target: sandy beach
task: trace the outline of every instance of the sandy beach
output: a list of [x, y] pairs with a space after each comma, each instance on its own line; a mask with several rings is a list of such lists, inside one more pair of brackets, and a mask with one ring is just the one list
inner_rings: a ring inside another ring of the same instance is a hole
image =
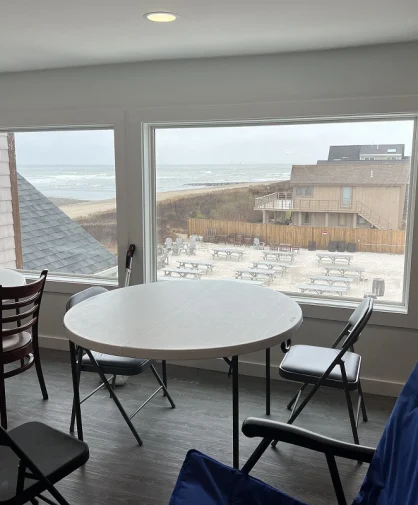
[[[77, 219], [94, 214], [98, 214], [114, 210], [116, 207], [116, 199], [107, 199], [109, 200], [91, 201], [85, 201], [62, 205], [59, 205], [60, 209], [66, 214], [73, 219]], [[235, 189], [246, 188], [253, 186], [261, 186], [264, 184], [256, 183], [242, 183], [238, 184], [232, 184], [224, 186], [219, 186], [203, 188], [194, 188], [176, 191], [157, 193], [157, 202], [166, 201], [172, 199], [178, 199], [184, 197], [192, 196]], [[265, 182], [266, 186], [271, 183]], [[275, 183], [279, 181], [271, 181]]]

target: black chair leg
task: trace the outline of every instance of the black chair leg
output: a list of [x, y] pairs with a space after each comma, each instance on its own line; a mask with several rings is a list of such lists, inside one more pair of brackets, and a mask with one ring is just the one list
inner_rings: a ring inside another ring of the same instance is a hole
[[[116, 375], [114, 375], [112, 376], [111, 387], [114, 392], [115, 391], [116, 383]], [[110, 397], [112, 396], [110, 395], [109, 395]]]
[[368, 420], [364, 398], [360, 380], [359, 378], [358, 385], [358, 392], [360, 396], [360, 398], [361, 404], [360, 402], [362, 413], [364, 423], [365, 422], [369, 421]]
[[348, 387], [348, 383], [344, 364], [340, 364], [341, 368], [342, 377], [344, 384], [344, 388], [347, 404], [352, 431], [354, 442], [355, 444], [359, 444], [359, 441], [355, 417], [351, 398], [350, 391]]
[[176, 407], [174, 402], [171, 397], [163, 381], [160, 377], [158, 373], [153, 365], [150, 366], [150, 367], [157, 381], [162, 388], [165, 393], [165, 395], [169, 401], [171, 405], [172, 409]]
[[[82, 356], [82, 348], [79, 347], [77, 353], [77, 379], [78, 387], [80, 387], [81, 376]], [[75, 399], [73, 399], [73, 403], [71, 416], [70, 427], [70, 433], [74, 433], [75, 421], [75, 407], [74, 403]]]
[[6, 431], [7, 429], [7, 414], [6, 401], [5, 384], [4, 371], [4, 367], [3, 363], [0, 363], [0, 415], [1, 425]]
[[41, 364], [38, 344], [37, 339], [33, 339], [33, 351], [36, 371], [41, 390], [42, 394], [44, 400], [48, 400], [48, 395], [43, 375]]
[[299, 395], [300, 395], [308, 385], [306, 383], [302, 385], [298, 391], [294, 396], [287, 406], [288, 411], [289, 410], [292, 410], [292, 408]]
[[338, 470], [335, 460], [334, 456], [330, 454], [326, 454], [326, 458], [331, 477], [335, 493], [336, 493], [337, 501], [338, 505], [347, 505]]
[[165, 388], [165, 390], [163, 387], [163, 396], [167, 396], [166, 392], [167, 386], [167, 364], [166, 360], [162, 360], [162, 376], [163, 374], [162, 380], [164, 384]]
[[117, 407], [132, 433], [137, 441], [138, 445], [142, 447], [142, 441], [140, 437], [123, 407], [114, 391], [113, 391], [104, 374], [102, 370], [98, 364], [91, 351], [87, 349], [85, 349], [88, 356], [90, 360], [94, 365], [103, 383], [104, 383]]
[[[288, 424], [292, 424], [296, 419], [321, 386], [323, 381], [322, 377], [313, 387], [312, 389], [305, 398], [300, 405], [296, 409], [296, 405], [293, 409], [289, 419], [287, 422]], [[272, 442], [272, 446], [274, 449], [277, 445], [278, 441], [276, 440]], [[302, 392], [302, 387], [297, 394], [295, 400], [296, 401], [298, 397]]]

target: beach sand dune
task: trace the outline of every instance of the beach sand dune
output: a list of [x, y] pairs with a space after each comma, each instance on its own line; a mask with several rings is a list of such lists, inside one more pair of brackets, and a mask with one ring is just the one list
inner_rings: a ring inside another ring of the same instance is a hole
[[98, 214], [114, 210], [116, 209], [116, 199], [107, 199], [109, 200], [91, 201], [87, 201], [65, 205], [59, 206], [61, 210], [71, 218], [74, 219], [78, 219], [89, 215]]
[[[91, 215], [103, 213], [111, 211], [116, 208], [116, 199], [107, 199], [109, 200], [91, 201], [85, 201], [63, 205], [59, 205], [60, 209], [72, 219], [77, 219]], [[244, 183], [213, 187], [188, 189], [176, 191], [157, 193], [157, 202], [167, 201], [171, 199], [175, 200], [186, 197], [222, 191], [227, 191], [232, 189], [247, 188], [253, 186], [260, 187], [261, 183]], [[270, 183], [266, 182], [267, 186]]]

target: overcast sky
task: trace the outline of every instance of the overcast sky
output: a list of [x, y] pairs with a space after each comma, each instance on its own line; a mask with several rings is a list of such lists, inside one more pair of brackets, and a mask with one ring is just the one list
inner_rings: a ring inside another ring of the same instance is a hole
[[[406, 144], [406, 155], [411, 155], [413, 128], [413, 121], [364, 122], [325, 124], [206, 128], [160, 129], [156, 133], [157, 163], [162, 164], [244, 164], [277, 163], [315, 163], [319, 159], [327, 159], [330, 145], [368, 144]], [[18, 165], [114, 165], [113, 131], [67, 131], [65, 132], [16, 133], [16, 153]]]

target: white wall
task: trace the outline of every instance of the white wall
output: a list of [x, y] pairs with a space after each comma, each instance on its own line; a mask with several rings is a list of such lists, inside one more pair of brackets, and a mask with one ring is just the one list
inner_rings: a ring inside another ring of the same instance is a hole
[[[124, 113], [128, 150], [133, 153], [141, 139], [134, 136], [135, 110], [139, 114], [155, 114], [157, 107], [163, 117], [165, 108], [175, 108], [186, 113], [189, 108], [206, 105], [208, 119], [216, 118], [216, 109], [210, 106], [245, 104], [254, 110], [258, 109], [263, 117], [276, 117], [282, 113], [284, 117], [401, 112], [418, 112], [418, 67], [416, 63], [418, 43], [411, 43], [354, 49], [271, 56], [248, 57], [141, 63], [0, 75], [0, 126], [22, 126], [28, 121], [32, 124], [45, 124], [45, 111], [52, 111], [56, 123], [70, 112], [74, 120], [86, 111], [112, 109]], [[418, 335], [415, 323], [409, 329], [372, 325], [367, 329], [359, 346], [363, 359], [363, 373], [366, 390], [396, 395], [418, 357]], [[339, 331], [342, 324], [322, 319], [324, 312], [304, 307], [305, 321], [294, 341], [315, 344], [328, 344]], [[45, 295], [42, 318], [41, 334], [51, 337], [64, 337], [62, 319], [68, 294], [49, 292]], [[124, 170], [127, 179], [134, 180], [140, 163], [127, 156], [127, 160], [117, 165], [117, 170]], [[243, 358], [248, 364], [241, 369], [245, 372], [259, 374], [260, 354]], [[134, 221], [127, 221], [127, 236], [134, 237], [136, 232]], [[281, 352], [277, 348], [273, 354], [273, 363], [277, 366], [281, 359]], [[61, 346], [62, 342], [48, 338], [43, 341], [49, 345]], [[128, 205], [134, 205], [129, 192], [135, 190], [126, 185]], [[328, 308], [328, 318], [339, 314], [337, 309]], [[413, 289], [411, 302], [418, 300], [418, 291]], [[120, 196], [126, 190], [119, 188]]]

